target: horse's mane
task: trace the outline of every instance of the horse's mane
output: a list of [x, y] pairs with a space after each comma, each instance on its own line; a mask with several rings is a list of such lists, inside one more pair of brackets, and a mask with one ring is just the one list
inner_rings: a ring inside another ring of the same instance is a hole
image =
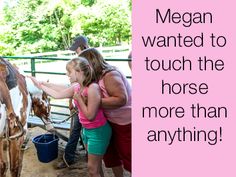
[[7, 74], [6, 79], [6, 83], [9, 90], [10, 90], [15, 87], [16, 87], [17, 83], [17, 74], [19, 74], [17, 70], [13, 66], [10, 62], [2, 58], [0, 58], [0, 62], [1, 64], [6, 66], [6, 72]]

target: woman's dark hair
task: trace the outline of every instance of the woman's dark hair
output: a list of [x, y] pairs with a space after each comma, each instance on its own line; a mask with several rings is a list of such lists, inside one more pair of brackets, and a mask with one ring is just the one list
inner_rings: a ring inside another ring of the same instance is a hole
[[109, 71], [116, 69], [114, 68], [116, 67], [112, 66], [105, 61], [101, 54], [97, 49], [93, 48], [89, 48], [84, 50], [78, 55], [81, 57], [83, 57], [87, 59], [92, 67], [93, 67], [94, 71], [95, 72], [98, 79], [101, 79], [103, 75], [104, 74]]

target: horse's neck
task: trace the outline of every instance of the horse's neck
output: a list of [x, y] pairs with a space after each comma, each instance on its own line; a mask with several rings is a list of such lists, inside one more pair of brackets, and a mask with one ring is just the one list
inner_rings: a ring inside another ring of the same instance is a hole
[[[10, 90], [9, 91], [11, 101], [13, 110], [14, 110], [14, 112], [19, 118], [21, 122], [21, 113], [23, 105], [23, 95], [20, 91], [18, 85]], [[7, 117], [6, 106], [4, 103], [0, 103], [0, 135], [3, 132], [5, 125]], [[27, 95], [27, 107], [25, 111], [26, 119], [28, 118], [30, 112], [31, 104], [31, 100], [29, 95]], [[25, 129], [27, 125], [26, 123], [25, 127]]]
[[[24, 100], [23, 95], [20, 91], [19, 87], [17, 85], [16, 87], [10, 90], [10, 94], [13, 107], [14, 111], [17, 116], [19, 116], [21, 122], [21, 114], [23, 113], [21, 113], [23, 106], [23, 102]], [[27, 120], [30, 113], [31, 107], [31, 99], [29, 94], [27, 94], [27, 106], [25, 111], [26, 119]], [[27, 123], [24, 128], [27, 128]]]
[[15, 87], [9, 91], [10, 93], [11, 100], [14, 112], [19, 116], [20, 114], [20, 110], [22, 106], [23, 94], [21, 94], [21, 93], [18, 86]]
[[42, 95], [42, 90], [38, 89], [34, 84], [31, 79], [26, 77], [25, 80], [26, 80], [27, 90], [28, 90], [30, 94], [35, 95]]
[[6, 120], [6, 107], [4, 103], [3, 105], [0, 101], [0, 137], [4, 129]]

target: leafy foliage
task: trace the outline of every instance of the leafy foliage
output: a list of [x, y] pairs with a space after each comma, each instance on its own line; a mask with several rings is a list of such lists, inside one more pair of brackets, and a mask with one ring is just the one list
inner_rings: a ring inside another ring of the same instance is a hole
[[59, 50], [65, 50], [70, 46], [71, 42], [75, 36], [82, 34], [87, 36], [91, 46], [110, 46], [125, 43], [129, 43], [131, 39], [131, 0], [53, 0], [55, 1], [47, 0], [7, 0], [3, 10], [4, 18], [0, 19], [0, 55], [12, 55], [43, 52]]

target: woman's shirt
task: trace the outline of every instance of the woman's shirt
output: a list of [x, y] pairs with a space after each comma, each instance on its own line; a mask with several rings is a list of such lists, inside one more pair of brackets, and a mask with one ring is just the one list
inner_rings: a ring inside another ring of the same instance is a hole
[[[106, 117], [110, 122], [115, 123], [121, 125], [126, 125], [131, 123], [131, 87], [126, 78], [121, 72], [117, 71], [118, 72], [120, 73], [122, 79], [127, 92], [128, 97], [128, 101], [127, 101], [126, 105], [123, 106], [119, 108], [115, 109], [104, 109], [104, 113]], [[103, 78], [104, 78], [104, 75], [103, 77], [99, 82], [99, 85], [102, 91], [102, 94], [104, 98], [110, 97], [107, 91], [106, 90]]]

